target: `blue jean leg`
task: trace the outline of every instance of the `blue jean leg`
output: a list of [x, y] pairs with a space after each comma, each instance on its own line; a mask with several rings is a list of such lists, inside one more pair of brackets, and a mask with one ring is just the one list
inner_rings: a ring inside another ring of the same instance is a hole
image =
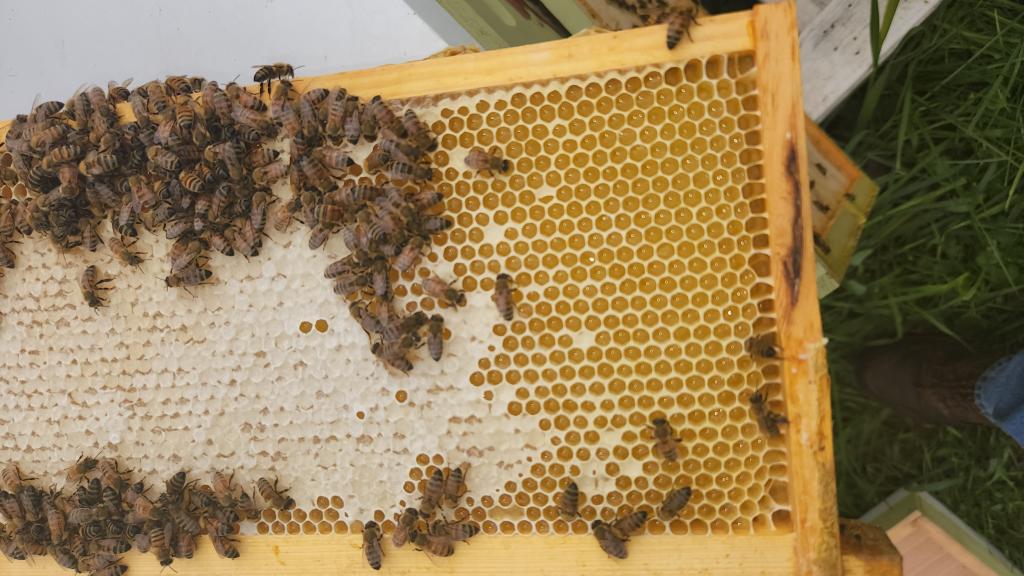
[[1020, 445], [1024, 447], [1024, 351], [1004, 358], [991, 366], [979, 379], [975, 388], [975, 400], [978, 407], [987, 418], [1009, 435]]

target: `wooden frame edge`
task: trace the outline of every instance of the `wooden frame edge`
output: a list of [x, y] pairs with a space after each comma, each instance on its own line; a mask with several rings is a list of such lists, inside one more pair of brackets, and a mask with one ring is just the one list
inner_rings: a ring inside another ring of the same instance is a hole
[[[351, 93], [367, 97], [378, 94], [386, 99], [403, 99], [477, 90], [636, 67], [682, 61], [715, 53], [727, 53], [753, 49], [754, 44], [750, 11], [704, 18], [692, 31], [694, 42], [684, 42], [671, 51], [665, 45], [665, 25], [654, 26], [565, 39], [444, 58], [429, 59], [319, 76], [296, 78], [296, 86], [303, 91], [313, 88], [343, 86]], [[120, 104], [117, 111], [124, 122], [135, 118], [128, 104]], [[0, 139], [6, 134], [11, 120], [0, 121]]]
[[[445, 574], [514, 575], [542, 573], [585, 576], [620, 576], [628, 572], [653, 576], [689, 573], [696, 565], [718, 576], [781, 575], [792, 574], [795, 534], [715, 537], [644, 536], [633, 539], [629, 544], [630, 559], [624, 562], [609, 558], [601, 551], [591, 535], [477, 536], [468, 544], [459, 544], [453, 558], [429, 558], [409, 545], [400, 550], [393, 550], [389, 542], [384, 542], [385, 556], [381, 572], [373, 572], [362, 557], [360, 534], [329, 534], [325, 535], [280, 535], [244, 536], [240, 538], [241, 557], [234, 560], [218, 558], [205, 537], [201, 537], [194, 559], [174, 561], [178, 576], [202, 575], [305, 576], [328, 574], [385, 574], [400, 575]], [[4, 564], [4, 574], [12, 576], [68, 575], [49, 557], [38, 557], [30, 564], [23, 562]], [[842, 557], [846, 576], [876, 576], [892, 573], [880, 571], [885, 565], [872, 555], [851, 553]], [[124, 557], [133, 576], [167, 576], [172, 573], [159, 565], [153, 556], [132, 551]]]
[[767, 203], [779, 346], [782, 351], [781, 371], [789, 421], [786, 433], [790, 463], [789, 490], [796, 560], [795, 575], [837, 575], [842, 572], [836, 499], [829, 384], [817, 297], [806, 150], [805, 117], [803, 112], [795, 3], [788, 1], [754, 7], [754, 26], [759, 100], [763, 122], [763, 177], [768, 194]]

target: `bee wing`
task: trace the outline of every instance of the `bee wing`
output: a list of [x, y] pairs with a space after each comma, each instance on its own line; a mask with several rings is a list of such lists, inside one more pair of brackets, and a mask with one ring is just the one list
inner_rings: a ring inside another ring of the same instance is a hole
[[128, 87], [133, 81], [133, 79], [134, 78], [130, 77], [126, 79], [121, 83], [121, 86], [126, 87]]
[[31, 111], [35, 111], [36, 107], [38, 106], [42, 99], [42, 94], [37, 92], [37, 93], [34, 98], [30, 109]]

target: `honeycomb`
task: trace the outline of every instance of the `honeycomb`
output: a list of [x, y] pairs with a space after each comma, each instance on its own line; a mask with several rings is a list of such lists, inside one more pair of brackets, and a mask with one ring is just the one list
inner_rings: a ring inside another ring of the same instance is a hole
[[[279, 476], [299, 503], [298, 510], [266, 513], [253, 529], [260, 534], [304, 534], [357, 531], [371, 517], [390, 532], [397, 509], [414, 502], [431, 471], [469, 461], [468, 492], [453, 516], [472, 516], [488, 534], [583, 533], [594, 518], [608, 519], [632, 509], [655, 510], [670, 488], [691, 485], [695, 496], [676, 520], [648, 522], [650, 534], [742, 534], [791, 531], [786, 444], [762, 434], [747, 401], [754, 390], [765, 390], [772, 409], [785, 414], [778, 363], [753, 357], [744, 349], [747, 339], [776, 329], [754, 54], [745, 52], [661, 65], [409, 101], [439, 137], [434, 183], [457, 226], [437, 237], [426, 264], [467, 291], [468, 307], [455, 311], [423, 294], [417, 281], [428, 269], [409, 270], [394, 288], [406, 310], [440, 311], [446, 318], [446, 357], [434, 364], [424, 353], [409, 376], [389, 372], [370, 355], [364, 335], [322, 276], [325, 266], [345, 253], [339, 237], [311, 254], [302, 231], [271, 235], [263, 255], [250, 261], [214, 255], [215, 283], [189, 294], [164, 287], [160, 270], [169, 245], [148, 235], [141, 241], [153, 254], [140, 271], [125, 270], [105, 252], [61, 255], [37, 237], [17, 246], [18, 267], [0, 281], [0, 365], [1, 460], [17, 460], [35, 477], [53, 476], [82, 452], [103, 450], [153, 480], [178, 470], [238, 469], [241, 477]], [[96, 312], [82, 305], [75, 278], [87, 263], [116, 278], [108, 307]], [[652, 452], [651, 418], [666, 417], [681, 440], [678, 462], [667, 462]], [[473, 147], [494, 148], [513, 163], [507, 174], [476, 174], [464, 166], [464, 156]], [[503, 322], [489, 299], [498, 272], [510, 273], [517, 288], [515, 320]], [[579, 519], [568, 524], [557, 515], [558, 493], [574, 479], [585, 496]], [[3, 186], [4, 197], [23, 196], [25, 190]]]

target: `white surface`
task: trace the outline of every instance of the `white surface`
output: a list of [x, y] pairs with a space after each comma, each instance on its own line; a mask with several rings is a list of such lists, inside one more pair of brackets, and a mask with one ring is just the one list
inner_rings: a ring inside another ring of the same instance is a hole
[[105, 84], [110, 80], [135, 79], [137, 84], [170, 74], [192, 74], [227, 82], [236, 76], [251, 80], [252, 65], [280, 61], [304, 66], [299, 75], [313, 75], [422, 58], [447, 46], [459, 30], [448, 26], [445, 40], [417, 14], [422, 11], [437, 29], [436, 20], [448, 17], [430, 0], [375, 0], [371, 3], [358, 0], [180, 0], [169, 2], [142, 0], [59, 0], [44, 2], [5, 0], [0, 3], [4, 50], [0, 51], [0, 76], [4, 90], [0, 94], [0, 119], [28, 111], [37, 93], [45, 100], [67, 98], [83, 83]]
[[[819, 123], [869, 75], [872, 63], [869, 29], [870, 21], [870, 3], [866, 0], [833, 0], [824, 7], [821, 0], [805, 0], [799, 2], [800, 42], [805, 113], [813, 120]], [[905, 37], [939, 6], [941, 0], [901, 0], [882, 50], [881, 59], [887, 58]]]

